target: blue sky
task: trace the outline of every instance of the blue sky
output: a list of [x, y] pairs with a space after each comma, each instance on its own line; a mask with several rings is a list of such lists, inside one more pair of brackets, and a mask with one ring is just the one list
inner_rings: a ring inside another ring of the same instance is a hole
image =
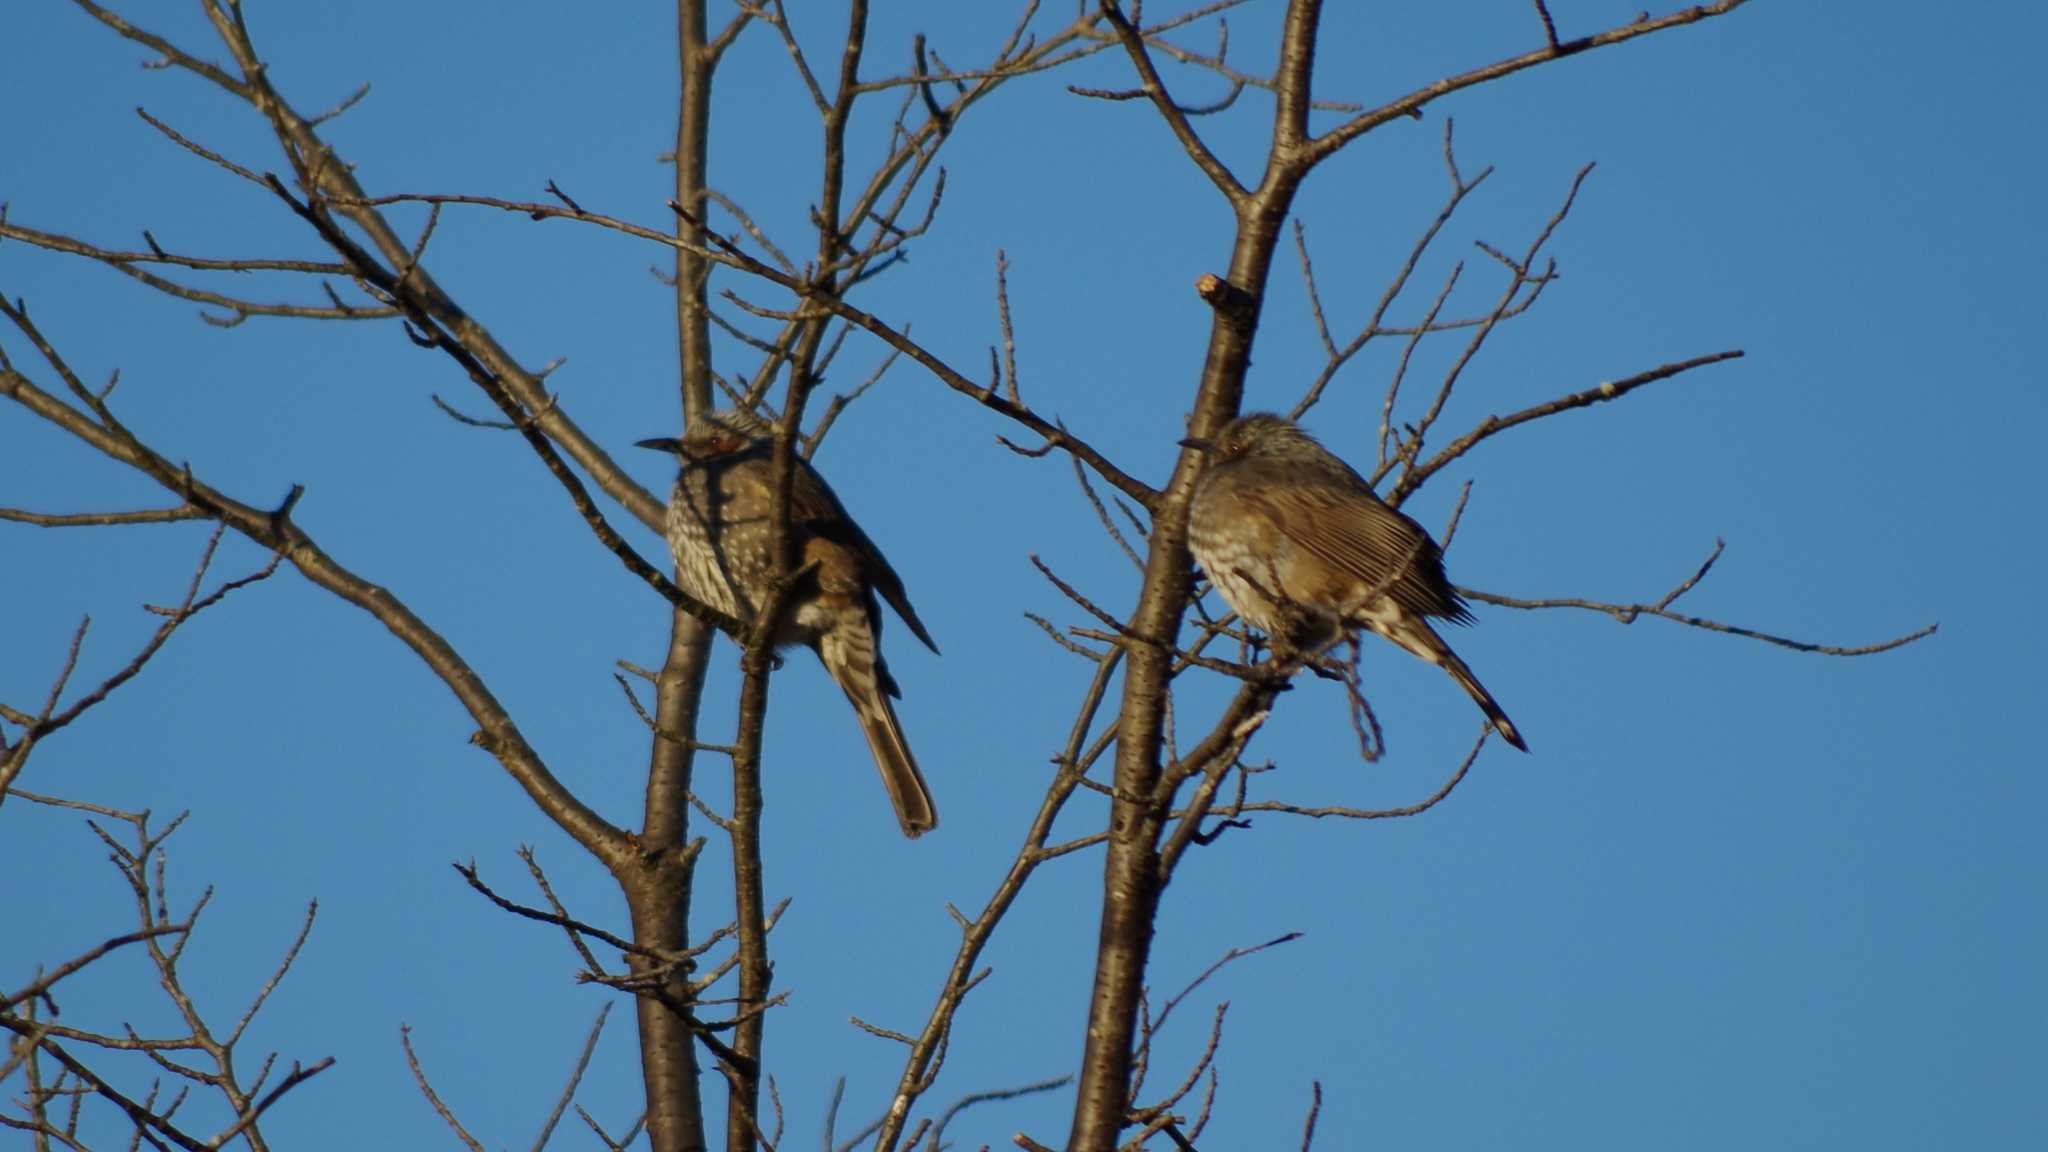
[[[1863, 644], [1939, 621], [1935, 639], [1861, 661], [1804, 655], [1652, 621], [1490, 609], [1452, 638], [1531, 741], [1529, 758], [1492, 745], [1455, 796], [1420, 819], [1358, 826], [1265, 819], [1193, 855], [1166, 896], [1154, 985], [1175, 989], [1227, 949], [1299, 930], [1302, 939], [1228, 968], [1183, 1008], [1158, 1077], [1177, 1076], [1216, 1000], [1230, 1001], [1211, 1147], [1293, 1146], [1314, 1079], [1325, 1086], [1318, 1147], [2034, 1147], [2048, 1137], [2040, 713], [2048, 694], [2034, 459], [2048, 404], [2033, 346], [2048, 232], [2039, 215], [2042, 14], [2022, 5], [1964, 20], [1903, 4], [1755, 4], [1732, 16], [1462, 93], [1370, 136], [1318, 172], [1298, 202], [1333, 325], [1357, 325], [1442, 197], [1441, 118], [1455, 116], [1461, 166], [1494, 166], [1392, 314], [1412, 321], [1460, 258], [1471, 308], [1500, 288], [1475, 240], [1521, 249], [1586, 161], [1599, 165], [1552, 245], [1564, 277], [1471, 368], [1443, 428], [1723, 347], [1748, 356], [1499, 438], [1428, 485], [1409, 509], [1434, 528], [1475, 482], [1448, 564], [1460, 584], [1516, 595], [1655, 600], [1725, 538], [1728, 554], [1681, 607], [1830, 644]], [[570, 983], [576, 962], [557, 935], [489, 909], [446, 866], [468, 858], [516, 892], [526, 843], [585, 918], [624, 921], [609, 885], [478, 750], [453, 699], [372, 621], [286, 572], [189, 624], [136, 684], [36, 753], [23, 787], [192, 818], [171, 844], [175, 892], [217, 891], [185, 966], [201, 1002], [232, 1018], [319, 898], [314, 936], [251, 1042], [337, 1063], [268, 1121], [270, 1138], [316, 1149], [442, 1139], [397, 1047], [406, 1022], [443, 1095], [492, 1147], [528, 1143], [607, 992]], [[905, 364], [845, 416], [818, 462], [903, 576], [944, 657], [890, 636], [904, 719], [945, 818], [922, 842], [897, 838], [851, 717], [808, 656], [780, 675], [769, 736], [768, 895], [787, 898], [768, 1051], [795, 1142], [816, 1133], [837, 1075], [855, 1126], [882, 1107], [899, 1055], [846, 1017], [915, 1032], [954, 947], [945, 902], [980, 907], [1027, 825], [1088, 672], [1020, 615], [1076, 616], [1026, 561], [1036, 552], [1108, 607], [1128, 608], [1138, 583], [1055, 459], [1020, 460], [993, 443], [999, 421]], [[480, 408], [468, 385], [389, 326], [257, 320], [227, 331], [103, 268], [4, 242], [0, 279], [91, 379], [122, 369], [117, 410], [150, 442], [252, 503], [307, 486], [296, 516], [337, 558], [401, 596], [471, 659], [558, 773], [616, 822], [637, 812], [645, 739], [609, 677], [614, 659], [659, 660], [665, 609], [594, 543], [522, 444], [447, 421], [429, 395]], [[1150, 111], [1070, 96], [1062, 85], [1125, 86], [1128, 68], [1109, 57], [1004, 90], [955, 133], [939, 224], [862, 302], [972, 373], [996, 336], [993, 261], [1006, 250], [1025, 394], [1153, 482], [1170, 468], [1208, 330], [1191, 282], [1228, 258], [1229, 215]], [[330, 134], [372, 192], [459, 191], [535, 199], [551, 178], [589, 207], [664, 228], [673, 80], [672, 15], [656, 3], [566, 22], [555, 5], [250, 4], [274, 80], [308, 110], [374, 86]], [[255, 119], [190, 79], [136, 68], [141, 54], [66, 5], [15, 13], [0, 82], [0, 191], [14, 222], [106, 243], [232, 255], [318, 255], [275, 202], [170, 146], [132, 114], [136, 104], [248, 165], [280, 163]], [[438, 277], [528, 365], [569, 358], [551, 381], [583, 427], [614, 449], [675, 430], [673, 301], [645, 269], [665, 253], [615, 235], [479, 212], [445, 216], [430, 255]], [[94, 616], [81, 682], [119, 668], [183, 589], [206, 532], [192, 524], [57, 532], [0, 524], [0, 701], [39, 703], [80, 615]], [[1069, 1072], [1079, 1052], [1101, 870], [1093, 852], [1047, 866], [987, 954], [996, 974], [969, 1002], [934, 1102]], [[1392, 753], [1359, 764], [1336, 695], [1319, 682], [1294, 693], [1255, 747], [1287, 798], [1379, 806], [1427, 796], [1473, 737], [1478, 719], [1450, 681], [1381, 644], [1364, 666]], [[1, 987], [124, 928], [125, 894], [78, 817], [0, 807]], [[1527, 4], [1470, 1], [1328, 14], [1317, 93], [1373, 102], [1539, 42]], [[751, 30], [721, 70], [712, 178], [785, 243], [801, 248], [817, 132], [774, 39]], [[151, 488], [12, 406], [0, 408], [0, 505], [66, 512], [157, 503]], [[1283, 255], [1255, 352], [1249, 403], [1288, 406], [1322, 364], [1295, 268]], [[919, 30], [955, 65], [987, 57], [1005, 29], [977, 6], [925, 4], [878, 13], [870, 66], [901, 69]], [[1340, 376], [1310, 426], [1342, 455], [1366, 462], [1395, 346], [1374, 346]], [[165, 1024], [131, 956], [77, 982], [65, 1006], [82, 1021]], [[1069, 1099], [1059, 1094], [969, 1111], [952, 1130], [964, 1147], [1060, 1137]], [[580, 1100], [615, 1129], [638, 1109], [630, 1014], [617, 1011]], [[1253, 98], [1201, 127], [1240, 171], [1262, 153], [1268, 105]], [[1232, 59], [1267, 68], [1280, 6], [1258, 2], [1231, 18]], [[1633, 17], [1635, 5], [1556, 0], [1565, 36]], [[737, 662], [729, 646], [713, 658], [710, 737], [730, 723]], [[829, 61], [836, 16], [794, 4], [805, 42]], [[856, 337], [825, 388], [850, 388], [881, 355]], [[132, 14], [199, 45], [196, 10], [159, 14]], [[1198, 682], [1180, 704], [1188, 733], [1224, 691]], [[264, 558], [230, 540], [215, 570], [238, 575]], [[1100, 826], [1100, 799], [1077, 802], [1062, 830]], [[1448, 365], [1450, 342], [1417, 355], [1424, 382]], [[1217, 94], [1209, 78], [1171, 75], [1190, 100]], [[666, 485], [654, 456], [629, 462], [647, 485]], [[725, 916], [712, 886], [697, 923]]]

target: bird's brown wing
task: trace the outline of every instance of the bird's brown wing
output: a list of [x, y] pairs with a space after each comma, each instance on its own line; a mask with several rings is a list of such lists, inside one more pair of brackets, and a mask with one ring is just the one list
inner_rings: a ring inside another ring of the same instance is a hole
[[1445, 578], [1440, 548], [1419, 524], [1373, 497], [1344, 484], [1306, 481], [1296, 473], [1267, 482], [1242, 477], [1236, 494], [1297, 546], [1374, 587], [1381, 587], [1402, 608], [1415, 614], [1442, 617], [1463, 624], [1471, 615]]
[[806, 463], [799, 462], [792, 494], [791, 517], [819, 537], [848, 548], [859, 557], [869, 585], [887, 601], [917, 638], [936, 654], [939, 650], [908, 600], [902, 581], [878, 548], [846, 511], [823, 478]]

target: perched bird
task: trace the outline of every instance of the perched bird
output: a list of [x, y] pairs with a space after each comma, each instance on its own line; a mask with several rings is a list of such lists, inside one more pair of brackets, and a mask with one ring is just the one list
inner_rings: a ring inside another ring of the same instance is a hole
[[[815, 565], [785, 609], [774, 643], [810, 646], [852, 704], [905, 836], [916, 837], [936, 826], [937, 811], [889, 700], [901, 694], [880, 653], [881, 614], [877, 596], [887, 600], [919, 640], [937, 653], [937, 647], [912, 608], [901, 581], [877, 547], [847, 513], [822, 477], [800, 457], [791, 476], [790, 523], [798, 568]], [[773, 481], [773, 428], [751, 413], [725, 409], [691, 420], [682, 439], [641, 440], [638, 446], [677, 454], [681, 466], [666, 513], [666, 535], [677, 564], [677, 584], [689, 595], [728, 614], [747, 620], [763, 609], [777, 568], [771, 552]]]
[[1181, 441], [1207, 453], [1206, 466], [1195, 487], [1190, 512], [1190, 544], [1196, 560], [1234, 611], [1288, 650], [1314, 652], [1358, 628], [1368, 629], [1446, 671], [1472, 697], [1505, 741], [1525, 752], [1528, 748], [1514, 725], [1472, 672], [1429, 625], [1428, 616], [1468, 624], [1473, 617], [1445, 577], [1441, 549], [1418, 523], [1382, 502], [1364, 479], [1291, 420], [1259, 412], [1231, 421], [1212, 438]]

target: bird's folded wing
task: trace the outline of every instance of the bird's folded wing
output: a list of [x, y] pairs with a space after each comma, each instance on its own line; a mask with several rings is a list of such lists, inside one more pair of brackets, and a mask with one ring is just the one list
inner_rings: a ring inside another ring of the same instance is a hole
[[1440, 549], [1420, 526], [1378, 500], [1332, 484], [1303, 483], [1298, 477], [1275, 483], [1240, 486], [1237, 495], [1248, 507], [1256, 510], [1296, 546], [1353, 575], [1369, 588], [1380, 588], [1407, 612], [1462, 620], [1470, 616], [1443, 576]]
[[792, 521], [803, 524], [815, 535], [847, 548], [857, 555], [868, 584], [890, 604], [916, 637], [935, 653], [940, 651], [909, 602], [902, 581], [878, 548], [846, 511], [821, 476], [805, 465], [799, 467], [791, 501]]

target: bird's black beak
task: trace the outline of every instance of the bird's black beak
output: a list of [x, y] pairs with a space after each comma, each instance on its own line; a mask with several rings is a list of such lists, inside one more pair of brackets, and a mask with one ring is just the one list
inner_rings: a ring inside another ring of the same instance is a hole
[[1206, 452], [1212, 452], [1216, 449], [1213, 442], [1204, 438], [1190, 436], [1178, 442], [1181, 447], [1197, 449]]
[[653, 438], [635, 442], [637, 447], [680, 455], [684, 447], [680, 440], [673, 438]]

